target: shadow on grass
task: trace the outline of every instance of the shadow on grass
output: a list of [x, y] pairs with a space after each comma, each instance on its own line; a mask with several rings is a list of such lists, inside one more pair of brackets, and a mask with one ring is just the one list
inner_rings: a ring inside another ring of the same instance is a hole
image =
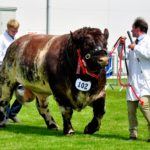
[[63, 136], [63, 131], [61, 130], [55, 131], [57, 130], [50, 130], [45, 127], [41, 127], [37, 126], [27, 125], [14, 124], [10, 124], [5, 127], [6, 128], [0, 129], [0, 130], [4, 130], [10, 132], [16, 133], [29, 134], [34, 134], [46, 136]]
[[[114, 134], [111, 133], [111, 134], [97, 132], [93, 134], [89, 135], [90, 134], [85, 134], [82, 132], [80, 132], [76, 131], [76, 134], [80, 135], [81, 134], [85, 136], [87, 136], [85, 135], [95, 137], [101, 139], [113, 140], [111, 139], [120, 140], [127, 141], [130, 142], [135, 140], [130, 140], [129, 141], [129, 137], [125, 137], [124, 135]], [[139, 138], [136, 140], [134, 141], [142, 141], [144, 140]]]
[[106, 139], [115, 139], [124, 140], [128, 140], [128, 138], [123, 136], [124, 135], [110, 134], [106, 134], [102, 133], [104, 134], [99, 133], [95, 133], [90, 135], [89, 134], [85, 134], [82, 132], [78, 132], [77, 130], [76, 134], [83, 134], [84, 135], [96, 137]]
[[[24, 135], [28, 134], [31, 135], [33, 134], [47, 136], [51, 136], [62, 137], [66, 135], [64, 135], [62, 130], [54, 131], [55, 130], [50, 130], [43, 126], [43, 127], [29, 125], [15, 124], [8, 124], [6, 128], [0, 129], [0, 130], [4, 130], [10, 132], [17, 133], [26, 134]], [[112, 134], [96, 133], [91, 135], [87, 134], [85, 134], [81, 131], [82, 132], [78, 131], [75, 131], [75, 136], [81, 136], [79, 135], [88, 136], [99, 138], [101, 139], [104, 138], [102, 139], [107, 139], [109, 140], [111, 139], [126, 140], [127, 142], [128, 138], [129, 137], [125, 137], [122, 135]]]
[[113, 139], [124, 140], [128, 140], [128, 138], [123, 136], [124, 135], [119, 135], [115, 134], [117, 135], [113, 134], [95, 134], [92, 136], [95, 136], [101, 138]]

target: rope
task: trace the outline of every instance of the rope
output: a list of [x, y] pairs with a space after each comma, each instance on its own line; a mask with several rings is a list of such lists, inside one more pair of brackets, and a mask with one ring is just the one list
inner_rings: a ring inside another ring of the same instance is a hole
[[118, 80], [120, 85], [125, 88], [130, 87], [135, 96], [141, 104], [143, 107], [144, 103], [137, 94], [134, 88], [131, 84], [127, 83], [126, 84], [122, 82], [121, 77], [122, 62], [123, 52], [125, 49], [125, 44], [123, 44], [121, 42], [121, 36], [117, 41], [115, 45], [114, 46], [114, 47], [110, 53], [109, 54], [110, 57], [112, 54], [119, 45], [122, 44], [120, 52], [119, 69], [118, 67]]

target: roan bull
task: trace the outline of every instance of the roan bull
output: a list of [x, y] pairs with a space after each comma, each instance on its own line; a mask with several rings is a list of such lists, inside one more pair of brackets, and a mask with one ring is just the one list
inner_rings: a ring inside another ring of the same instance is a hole
[[41, 35], [31, 34], [22, 36], [10, 45], [6, 54], [0, 75], [0, 85], [1, 89], [0, 104], [0, 126], [5, 127], [5, 110], [11, 99], [12, 95], [19, 83], [23, 85], [29, 96], [22, 95], [24, 99], [32, 99], [35, 95], [37, 104], [37, 108], [40, 114], [44, 119], [49, 130], [50, 129], [58, 129], [58, 127], [50, 113], [48, 106], [48, 100], [46, 99], [49, 95], [53, 94], [60, 108], [63, 120], [63, 130], [64, 134], [73, 134], [74, 130], [71, 123], [72, 114], [74, 109], [79, 111], [88, 105], [93, 107], [93, 117], [84, 130], [84, 134], [92, 134], [100, 128], [102, 118], [105, 112], [105, 83], [106, 85], [105, 67], [108, 63], [107, 48], [108, 31], [106, 28], [103, 34], [100, 29], [87, 27], [84, 27], [68, 34], [60, 35]]

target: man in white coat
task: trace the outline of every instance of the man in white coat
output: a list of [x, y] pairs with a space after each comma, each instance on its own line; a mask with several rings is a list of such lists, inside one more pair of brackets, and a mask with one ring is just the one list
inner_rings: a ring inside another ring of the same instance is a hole
[[143, 101], [144, 105], [140, 104], [138, 100], [130, 86], [127, 89], [127, 106], [128, 110], [129, 130], [130, 134], [129, 136], [130, 140], [136, 140], [138, 135], [137, 130], [138, 132], [138, 124], [136, 112], [137, 112], [137, 108], [139, 107], [145, 118], [147, 122], [148, 128], [148, 140], [146, 141], [150, 142], [150, 38], [147, 34], [148, 29], [148, 25], [146, 21], [145, 20], [141, 18], [137, 18], [134, 22], [132, 26], [132, 36], [136, 38], [136, 41], [128, 46], [127, 56], [128, 64], [128, 73], [129, 71], [128, 79], [128, 83], [130, 83], [133, 87], [138, 97]]
[[[7, 49], [11, 43], [15, 40], [15, 36], [18, 31], [19, 26], [19, 22], [18, 21], [14, 19], [10, 19], [7, 24], [7, 29], [4, 33], [0, 35], [0, 66], [1, 66], [6, 53]], [[22, 106], [22, 104], [17, 101], [19, 100], [15, 100], [10, 109], [10, 107], [7, 108], [7, 117], [11, 119], [15, 122], [18, 122], [19, 121], [17, 117], [16, 116], [17, 114], [20, 110]]]

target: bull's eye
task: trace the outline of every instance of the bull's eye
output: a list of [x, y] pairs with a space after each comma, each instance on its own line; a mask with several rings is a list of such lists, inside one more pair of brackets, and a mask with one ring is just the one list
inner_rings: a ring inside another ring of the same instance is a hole
[[85, 59], [90, 59], [91, 58], [91, 54], [87, 53], [85, 56]]

